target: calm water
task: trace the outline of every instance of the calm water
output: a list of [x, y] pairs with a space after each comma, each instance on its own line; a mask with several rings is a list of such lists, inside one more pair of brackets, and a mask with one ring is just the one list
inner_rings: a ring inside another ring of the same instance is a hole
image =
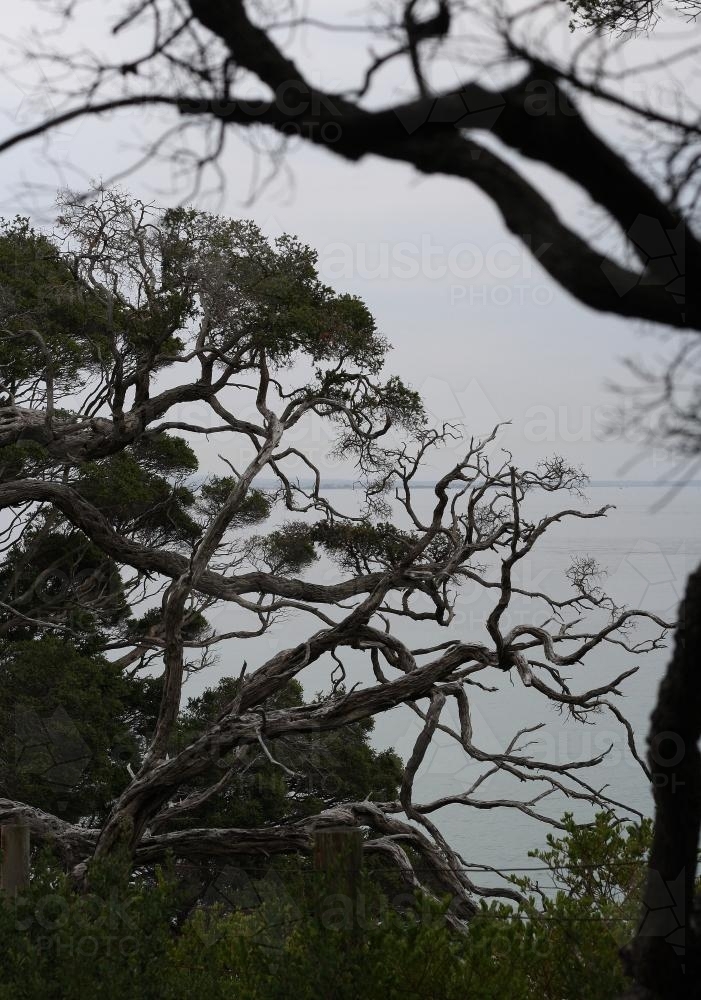
[[[516, 584], [562, 597], [569, 593], [564, 575], [573, 555], [592, 554], [607, 572], [605, 588], [617, 602], [674, 619], [686, 576], [701, 558], [701, 490], [696, 486], [682, 488], [659, 512], [651, 510], [667, 491], [657, 487], [603, 487], [590, 488], [588, 511], [611, 503], [617, 506], [604, 519], [567, 521], [553, 527], [519, 568]], [[504, 750], [517, 729], [545, 722], [529, 752], [550, 761], [586, 759], [614, 745], [603, 764], [580, 775], [597, 786], [608, 785], [607, 793], [648, 814], [652, 808], [650, 790], [642, 771], [629, 754], [621, 727], [611, 715], [596, 716], [595, 725], [585, 726], [569, 721], [538, 693], [494, 670], [479, 679], [500, 689], [493, 694], [475, 690], [471, 697], [476, 745], [488, 751]], [[432, 817], [468, 862], [513, 868], [528, 863], [527, 849], [544, 844], [547, 828], [526, 816], [505, 808], [485, 811], [453, 806]], [[647, 721], [668, 653], [663, 649], [638, 657], [608, 644], [591, 652], [582, 664], [566, 669], [572, 691], [587, 690], [637, 664], [640, 671], [623, 685], [624, 697], [615, 700], [632, 724], [642, 751]], [[281, 623], [265, 638], [229, 646], [214, 669], [191, 678], [185, 693], [191, 695], [226, 674], [237, 673], [245, 657], [251, 669], [281, 647], [292, 645], [317, 629], [311, 616], [298, 616]], [[447, 736], [438, 736], [417, 777], [414, 798], [419, 802], [466, 790], [480, 771]], [[451, 633], [430, 623], [398, 622], [397, 633], [411, 646], [425, 646], [457, 634], [461, 639], [485, 639], [484, 622], [495, 596], [468, 584], [462, 591]], [[407, 709], [397, 709], [378, 718], [373, 741], [379, 748], [392, 747], [406, 759], [419, 730], [419, 720]], [[328, 688], [331, 661], [323, 661], [306, 670], [302, 677], [307, 696]], [[498, 777], [480, 788], [481, 798], [534, 795]], [[344, 657], [350, 683], [374, 681], [365, 660], [357, 652]], [[590, 807], [550, 797], [538, 807], [558, 817], [567, 807], [584, 820]], [[331, 494], [337, 509], [354, 512], [359, 494], [340, 488]], [[542, 603], [527, 618], [525, 606], [514, 603], [510, 624], [546, 619]], [[221, 610], [213, 623], [219, 631], [233, 627], [235, 620], [230, 609]], [[321, 561], [309, 574], [331, 580], [339, 575], [330, 564]], [[433, 503], [431, 490], [417, 493], [417, 506], [426, 514]], [[445, 708], [444, 720], [458, 722], [450, 704]], [[641, 640], [651, 633], [643, 624], [633, 635]], [[559, 507], [582, 506], [576, 502], [559, 498]], [[529, 511], [531, 516], [542, 516], [547, 508]]]

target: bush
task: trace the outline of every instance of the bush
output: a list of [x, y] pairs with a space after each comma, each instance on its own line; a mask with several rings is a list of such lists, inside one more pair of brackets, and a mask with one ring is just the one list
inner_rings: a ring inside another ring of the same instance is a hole
[[[255, 884], [248, 876], [219, 903], [185, 910], [182, 884], [173, 866], [136, 880], [117, 865], [92, 867], [89, 893], [75, 894], [67, 878], [44, 858], [37, 865], [30, 889], [20, 899], [0, 904], [0, 1000], [126, 1000], [183, 1000], [196, 997], [208, 1000], [327, 1000], [415, 1000], [488, 1000], [501, 996], [521, 1000], [604, 1000], [618, 996], [625, 987], [617, 950], [632, 934], [637, 889], [649, 838], [649, 826], [623, 828], [605, 814], [590, 826], [579, 827], [567, 816], [565, 837], [550, 839], [548, 851], [534, 852], [557, 891], [547, 897], [532, 879], [514, 879], [529, 899], [517, 909], [501, 903], [485, 905], [464, 934], [451, 930], [445, 920], [445, 907], [422, 897], [401, 913], [391, 907], [370, 876], [361, 897], [368, 904], [356, 930], [338, 927], [342, 898], [319, 895], [319, 882], [308, 872], [270, 871]], [[253, 896], [266, 902], [251, 909]]]

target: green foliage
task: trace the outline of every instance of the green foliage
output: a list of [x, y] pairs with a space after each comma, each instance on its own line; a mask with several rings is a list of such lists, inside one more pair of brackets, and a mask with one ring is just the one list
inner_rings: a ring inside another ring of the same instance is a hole
[[652, 821], [623, 825], [611, 813], [598, 813], [593, 823], [578, 825], [570, 813], [564, 816], [565, 835], [561, 837], [548, 836], [548, 850], [530, 850], [529, 856], [544, 862], [546, 885], [554, 887], [544, 895], [537, 880], [529, 876], [513, 880], [530, 900], [520, 908], [523, 920], [510, 922], [502, 934], [504, 951], [520, 956], [519, 972], [537, 985], [544, 997], [578, 996], [585, 1000], [601, 1000], [618, 997], [625, 991], [626, 983], [619, 958], [619, 948], [633, 936], [652, 831]]
[[47, 462], [47, 453], [45, 448], [38, 443], [30, 440], [15, 444], [3, 446], [0, 452], [0, 482], [14, 480], [32, 475], [45, 466]]
[[49, 634], [38, 639], [9, 642], [0, 652], [0, 787], [3, 795], [34, 805], [72, 821], [88, 816], [104, 817], [111, 799], [123, 789], [127, 763], [137, 766], [143, 749], [144, 734], [151, 726], [157, 704], [157, 685], [151, 680], [126, 677], [118, 667], [99, 655], [79, 650], [73, 643]]
[[[389, 522], [365, 519], [354, 522], [336, 522], [320, 521], [314, 524], [289, 523], [265, 536], [256, 536], [251, 543], [252, 552], [274, 572], [301, 572], [317, 559], [316, 545], [320, 546], [345, 571], [356, 573], [377, 571], [395, 566], [406, 557], [419, 538], [415, 533], [404, 531]], [[447, 543], [439, 537], [426, 549], [425, 556], [428, 560], [438, 560], [442, 554], [440, 550]]]
[[424, 426], [424, 409], [419, 393], [405, 386], [398, 376], [391, 376], [383, 386], [369, 399], [364, 401], [364, 412], [370, 412], [375, 416], [382, 415], [385, 419], [409, 430], [417, 431]]
[[[252, 526], [265, 520], [269, 515], [273, 505], [272, 498], [260, 489], [250, 489], [241, 502], [232, 520], [232, 527], [236, 528]], [[199, 508], [210, 517], [216, 514], [228, 499], [236, 484], [234, 477], [212, 477], [200, 487]]]
[[[160, 631], [163, 619], [162, 608], [158, 606], [151, 609], [138, 618], [131, 618], [127, 624], [127, 633], [128, 637], [135, 640], [145, 636], [153, 629]], [[185, 640], [196, 640], [202, 638], [207, 632], [211, 632], [211, 626], [204, 615], [196, 611], [189, 611], [185, 617], [181, 631]]]
[[[392, 751], [375, 751], [368, 742], [374, 726], [372, 718], [349, 725], [340, 731], [296, 736], [268, 743], [274, 758], [292, 773], [287, 773], [260, 754], [253, 752], [248, 766], [216, 796], [197, 811], [187, 814], [186, 826], [251, 827], [316, 813], [333, 802], [361, 800], [369, 795], [374, 800], [384, 801], [397, 798], [402, 772], [402, 762]], [[186, 744], [219, 716], [238, 692], [238, 681], [226, 677], [217, 686], [190, 700], [181, 716], [175, 740], [178, 745]], [[304, 704], [300, 683], [292, 681], [265, 704], [265, 712]], [[206, 787], [214, 781], [229, 761], [226, 757], [202, 777], [198, 785]]]
[[[559, 891], [578, 899], [590, 901], [593, 906], [600, 907], [623, 904], [636, 896], [641, 886], [641, 874], [652, 837], [652, 821], [646, 818], [639, 824], [623, 825], [612, 813], [600, 812], [590, 824], [578, 825], [571, 814], [565, 814], [563, 821], [566, 832], [563, 837], [547, 836], [548, 850], [532, 850], [528, 856], [541, 860], [548, 867]], [[520, 884], [527, 890], [532, 888], [531, 880], [525, 880]]]
[[164, 433], [159, 433], [142, 437], [132, 446], [131, 451], [141, 468], [154, 474], [167, 475], [183, 475], [197, 471], [198, 467], [197, 457], [191, 446], [182, 438]]
[[191, 209], [168, 209], [162, 217], [164, 276], [169, 286], [185, 288], [198, 286], [201, 306], [210, 318], [215, 339], [224, 350], [239, 346], [265, 349], [270, 359], [283, 365], [299, 350], [316, 360], [343, 356], [370, 371], [379, 369], [387, 344], [377, 336], [373, 319], [364, 304], [354, 296], [337, 294], [317, 278], [317, 253], [293, 237], [285, 234], [271, 243], [252, 221], [227, 219]]
[[123, 873], [115, 867], [91, 867], [91, 891], [85, 894], [74, 894], [66, 876], [44, 861], [40, 862], [30, 890], [15, 903], [0, 903], [0, 963], [3, 969], [0, 998], [22, 1000], [75, 1000], [98, 995], [107, 1000], [134, 996], [155, 998], [168, 995], [160, 992], [162, 976], [171, 966], [173, 947], [171, 920], [176, 894], [172, 883], [159, 876], [155, 884], [125, 884]]
[[[55, 511], [37, 518], [0, 563], [0, 599], [11, 605], [16, 614], [0, 608], [0, 642], [26, 637], [52, 624], [69, 627], [80, 644], [101, 630], [116, 627], [131, 615], [118, 566]], [[142, 440], [114, 456], [79, 466], [71, 487], [106, 517], [116, 531], [153, 545], [193, 543], [201, 533], [194, 492], [185, 484], [188, 476], [198, 468], [195, 454], [184, 440], [162, 434]], [[39, 446], [30, 444], [3, 448], [3, 465], [12, 474], [26, 468]]]
[[371, 523], [368, 519], [361, 522], [329, 524], [323, 521], [312, 529], [316, 541], [324, 547], [343, 569], [353, 572], [362, 572], [383, 567], [394, 566], [404, 558], [418, 539], [415, 534], [403, 531], [388, 522]]
[[[151, 733], [160, 697], [160, 680], [130, 675], [99, 654], [100, 635], [88, 636], [80, 645], [47, 632], [41, 638], [15, 638], [0, 645], [0, 788], [3, 794], [74, 821], [86, 816], [105, 817], [112, 799], [124, 788], [127, 764], [137, 768]], [[362, 720], [338, 732], [304, 735], [270, 743], [274, 757], [291, 771], [288, 775], [262, 755], [251, 754], [250, 766], [198, 810], [189, 813], [179, 826], [214, 826], [251, 827], [316, 813], [331, 803], [370, 796], [378, 801], [396, 798], [401, 775], [401, 760], [391, 751], [375, 751], [370, 744], [373, 720]], [[238, 681], [228, 678], [189, 701], [178, 722], [171, 748], [173, 752], [197, 737], [236, 696]], [[265, 711], [303, 705], [302, 688], [293, 681], [266, 704]], [[143, 635], [160, 622], [160, 609], [155, 609], [127, 625], [131, 634]], [[185, 638], [197, 638], [209, 627], [201, 614], [185, 622]], [[229, 761], [228, 757], [209, 768], [194, 787], [203, 788], [217, 779]]]
[[[108, 344], [108, 325], [105, 307], [76, 276], [56, 244], [32, 228], [26, 218], [18, 217], [11, 221], [0, 221], [0, 326], [4, 331], [0, 341], [0, 370], [4, 382], [14, 389], [26, 380], [32, 380], [42, 374], [50, 360], [56, 388], [69, 392], [75, 391], [83, 380], [83, 373], [97, 368]], [[31, 332], [39, 331], [46, 349]]]
[[[322, 397], [329, 405], [316, 403], [315, 408], [330, 419], [343, 423], [344, 417], [340, 406], [352, 409], [359, 424], [378, 426], [391, 424], [404, 429], [412, 434], [420, 433], [426, 427], [426, 417], [420, 395], [408, 387], [396, 376], [392, 376], [384, 383], [358, 382], [356, 377], [344, 370], [335, 369], [329, 370], [317, 369], [317, 383], [309, 386], [303, 393], [307, 398]], [[348, 431], [337, 441], [336, 454], [349, 456], [367, 453], [368, 445], [352, 431]]]
[[613, 1000], [626, 988], [616, 950], [632, 931], [628, 908], [635, 900], [611, 902], [611, 885], [626, 893], [631, 887], [630, 869], [643, 865], [650, 826], [620, 828], [607, 816], [600, 816], [592, 826], [578, 827], [566, 816], [567, 833], [546, 852], [533, 852], [549, 866], [548, 878], [570, 877], [564, 870], [601, 864], [604, 880], [572, 883], [572, 895], [563, 892], [540, 909], [529, 903], [517, 911], [500, 903], [483, 907], [464, 934], [451, 930], [444, 918], [448, 902], [439, 905], [419, 895], [401, 908], [377, 891], [375, 873], [369, 872], [362, 884], [356, 924], [352, 922], [347, 899], [333, 892], [310, 870], [299, 871], [298, 883], [251, 878], [241, 880], [231, 868], [228, 890], [216, 904], [188, 909], [176, 882], [177, 865], [146, 879], [128, 880], [116, 866], [91, 865], [90, 892], [74, 895], [66, 878], [42, 859], [30, 889], [15, 903], [0, 904], [0, 963], [4, 969], [0, 1000], [76, 1000], [99, 994], [102, 1000], [121, 1000], [126, 996], [171, 1000], [200, 996], [213, 1000], [273, 1000], [333, 998], [337, 1000], [493, 1000], [496, 996], [517, 1000]]
[[138, 997], [144, 1000], [185, 1000], [197, 995], [212, 1000], [286, 1000], [290, 997], [383, 1000], [393, 997], [458, 999], [460, 986], [459, 940], [448, 933], [438, 908], [423, 907], [423, 921], [406, 919], [386, 910], [382, 921], [369, 921], [362, 941], [351, 941], [346, 931], [324, 926], [327, 916], [339, 912], [338, 902], [329, 898], [317, 922], [303, 896], [295, 900], [285, 892], [252, 913], [197, 909], [186, 921], [175, 922], [180, 896], [171, 870], [157, 873], [155, 880], [128, 882], [116, 866], [91, 865], [89, 892], [75, 895], [66, 877], [43, 861], [31, 887], [16, 903], [0, 902], [0, 960], [3, 970], [0, 1000], [80, 1000], [97, 994], [104, 1000]]
[[243, 354], [265, 348], [270, 361], [285, 365], [299, 350], [315, 360], [343, 357], [370, 371], [379, 369], [387, 344], [377, 336], [371, 315], [361, 301], [349, 295], [338, 295], [317, 278], [317, 253], [288, 234], [270, 242], [252, 221], [228, 219], [192, 208], [180, 207], [161, 211], [136, 201], [117, 189], [98, 190], [93, 205], [67, 197], [59, 220], [79, 269], [88, 267], [103, 286], [120, 290], [115, 318], [138, 357], [167, 365], [182, 351], [187, 325], [207, 314], [211, 342], [223, 351]]
[[[333, 396], [333, 380], [353, 370], [377, 376], [388, 349], [364, 303], [354, 295], [338, 294], [318, 277], [316, 252], [289, 234], [270, 241], [252, 221], [228, 219], [191, 208], [160, 209], [145, 204], [117, 189], [97, 189], [90, 200], [63, 195], [57, 236], [37, 233], [24, 218], [3, 223], [0, 232], [0, 324], [7, 332], [0, 346], [0, 370], [13, 393], [31, 393], [50, 371], [56, 393], [74, 394], [95, 375], [108, 384], [116, 372], [114, 403], [120, 408], [128, 385], [138, 386], [142, 398], [151, 376], [185, 357], [194, 347], [194, 331], [206, 316], [207, 346], [219, 352], [215, 367], [230, 362], [240, 371], [258, 368], [262, 350], [270, 367], [284, 368], [300, 354], [317, 367], [321, 386]], [[418, 397], [395, 378], [369, 392], [361, 402], [366, 413], [406, 421], [421, 409]], [[342, 391], [338, 398], [348, 398], [353, 386]]]
[[148, 464], [142, 462], [140, 457], [128, 450], [99, 462], [87, 463], [81, 467], [77, 488], [82, 496], [105, 515], [120, 533], [130, 533], [155, 545], [168, 541], [194, 541], [200, 533], [200, 526], [188, 512], [195, 506], [195, 496], [190, 489], [177, 480], [173, 483], [163, 476], [150, 471]]
[[250, 549], [252, 556], [263, 562], [272, 573], [298, 573], [311, 565], [318, 557], [314, 547], [314, 533], [310, 526], [300, 523], [291, 522], [264, 536], [257, 536], [251, 539]]
[[[68, 526], [55, 528], [57, 518], [51, 517], [25, 533], [21, 541], [9, 551], [0, 566], [0, 598], [6, 606], [0, 608], [0, 653], [9, 641], [29, 638], [41, 630], [37, 622], [69, 629], [80, 648], [93, 647], [101, 629], [121, 622], [130, 615], [117, 565], [81, 532]], [[14, 611], [10, 612], [6, 609], [10, 603]]]

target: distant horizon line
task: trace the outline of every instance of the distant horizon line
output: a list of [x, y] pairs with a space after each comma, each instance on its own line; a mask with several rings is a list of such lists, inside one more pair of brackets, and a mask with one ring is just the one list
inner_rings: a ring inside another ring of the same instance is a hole
[[[691, 479], [687, 480], [591, 480], [583, 484], [583, 488], [590, 487], [617, 487], [621, 488], [642, 487], [701, 487], [701, 479]], [[321, 489], [353, 489], [360, 488], [359, 481], [350, 479], [331, 479], [327, 481], [321, 479]], [[416, 489], [431, 489], [435, 487], [437, 481], [429, 481], [425, 480], [413, 482], [411, 486]], [[308, 489], [314, 485], [314, 480], [294, 480], [289, 476], [290, 482]], [[278, 480], [267, 479], [258, 481], [261, 487], [272, 487], [280, 485]], [[458, 484], [456, 482], [453, 488], [457, 488]]]

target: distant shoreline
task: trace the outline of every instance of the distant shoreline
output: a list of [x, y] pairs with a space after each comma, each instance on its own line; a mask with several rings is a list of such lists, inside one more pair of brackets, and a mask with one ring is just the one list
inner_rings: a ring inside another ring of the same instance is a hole
[[[611, 487], [622, 488], [681, 488], [690, 487], [701, 488], [701, 480], [593, 480], [582, 485], [582, 489]], [[321, 481], [321, 490], [360, 489], [358, 482], [353, 480], [331, 480], [327, 482]], [[418, 481], [411, 484], [413, 489], [434, 489], [436, 482]], [[279, 482], [268, 480], [257, 482], [260, 489], [274, 489], [279, 486]], [[290, 476], [290, 481], [305, 489], [310, 489], [315, 484], [310, 480], [294, 480]], [[457, 482], [452, 488], [459, 488]]]

